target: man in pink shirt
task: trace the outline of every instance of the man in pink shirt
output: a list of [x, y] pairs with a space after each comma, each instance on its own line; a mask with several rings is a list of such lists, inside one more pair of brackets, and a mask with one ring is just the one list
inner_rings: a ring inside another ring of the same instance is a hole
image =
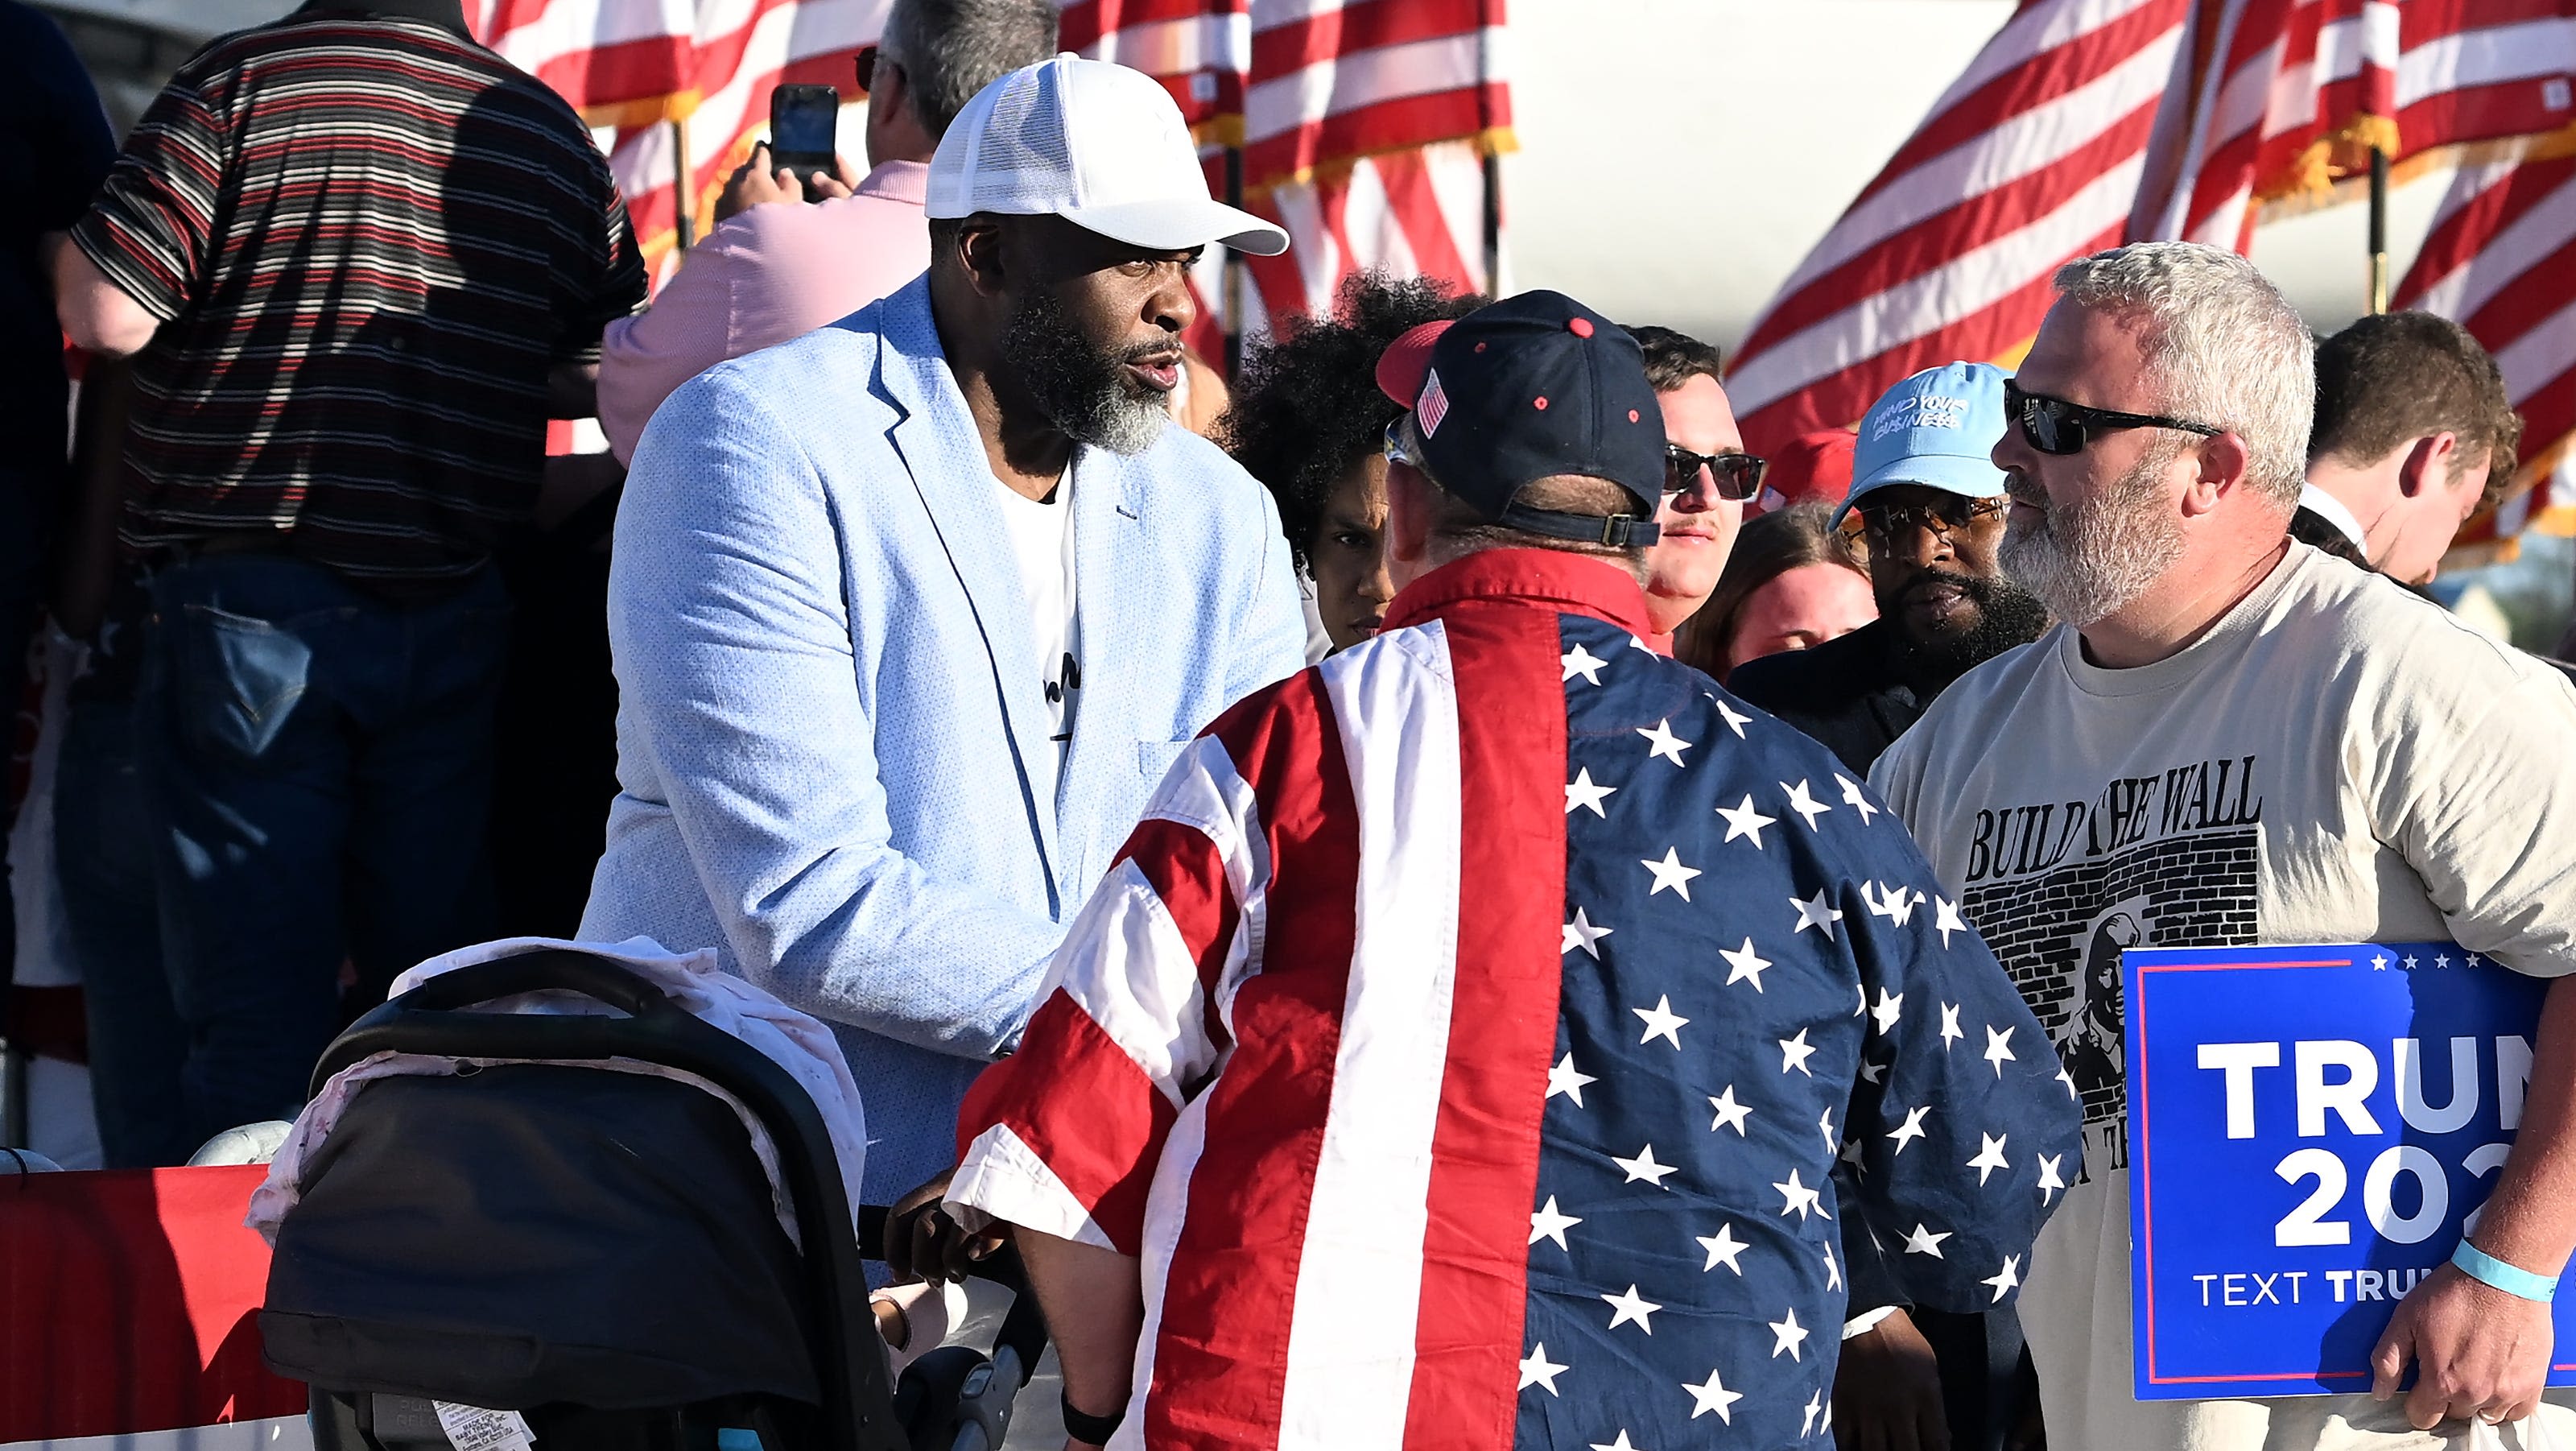
[[[700, 241], [648, 310], [610, 324], [604, 338], [598, 385], [598, 419], [619, 463], [626, 464], [654, 411], [678, 385], [716, 363], [799, 336], [890, 294], [926, 269], [929, 253], [923, 205], [929, 162], [951, 120], [978, 91], [1004, 73], [1047, 59], [1056, 49], [1056, 9], [1048, 0], [895, 0], [874, 53], [862, 56], [862, 83], [868, 90], [866, 149], [872, 170], [852, 188], [818, 174], [802, 180], [783, 170], [769, 175], [765, 149], [729, 185], [725, 201], [737, 209]], [[808, 185], [828, 195], [826, 201], [802, 205]]]

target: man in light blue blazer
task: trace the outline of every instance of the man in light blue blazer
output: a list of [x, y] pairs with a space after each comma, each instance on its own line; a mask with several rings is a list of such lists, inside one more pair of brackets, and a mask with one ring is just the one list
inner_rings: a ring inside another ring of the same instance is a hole
[[643, 934], [677, 950], [714, 946], [734, 970], [838, 1026], [870, 1120], [865, 1192], [881, 1202], [950, 1165], [956, 1109], [975, 1073], [1018, 1039], [1047, 960], [1180, 747], [1228, 704], [1303, 666], [1303, 624], [1284, 539], [1267, 493], [1213, 445], [1166, 423], [1163, 399], [1177, 380], [1188, 262], [1213, 241], [1275, 255], [1285, 233], [1211, 199], [1179, 110], [1150, 77], [1067, 55], [1007, 75], [973, 99], [942, 140], [927, 186], [933, 260], [925, 277], [832, 326], [709, 369], [662, 403], [639, 442], [618, 521], [608, 615], [619, 682], [620, 785], [582, 930], [592, 940]]

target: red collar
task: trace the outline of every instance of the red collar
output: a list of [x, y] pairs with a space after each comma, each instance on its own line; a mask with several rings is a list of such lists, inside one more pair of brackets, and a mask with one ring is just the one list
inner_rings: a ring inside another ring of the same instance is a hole
[[1380, 629], [1391, 630], [1425, 622], [1464, 602], [1504, 602], [1542, 604], [1598, 618], [1642, 638], [1652, 635], [1643, 591], [1634, 579], [1607, 561], [1545, 548], [1483, 549], [1439, 568], [1409, 584], [1390, 604]]

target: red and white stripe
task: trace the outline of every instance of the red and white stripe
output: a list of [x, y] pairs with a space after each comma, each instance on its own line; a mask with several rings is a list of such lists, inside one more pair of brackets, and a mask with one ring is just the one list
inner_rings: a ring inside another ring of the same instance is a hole
[[2184, 53], [2199, 58], [2185, 67], [2175, 91], [2189, 109], [2163, 128], [2133, 215], [2132, 235], [2194, 240], [2238, 250], [2248, 248], [2263, 202], [2324, 188], [2338, 172], [2364, 164], [2372, 132], [2399, 158], [2444, 146], [2554, 129], [2576, 115], [2576, 5], [2566, 0], [2226, 0], [2200, 0]]
[[1478, 137], [1511, 125], [1502, 53], [1502, 0], [1253, 0], [1250, 78], [1245, 94], [1243, 140], [1246, 187], [1255, 190], [1304, 179], [1350, 160], [1453, 139]]
[[1455, 292], [1483, 292], [1491, 290], [1483, 227], [1487, 183], [1484, 152], [1476, 141], [1456, 140], [1365, 158], [1334, 180], [1285, 183], [1248, 200], [1249, 209], [1283, 226], [1293, 237], [1290, 250], [1274, 258], [1246, 258], [1258, 291], [1259, 315], [1247, 318], [1247, 334], [1265, 332], [1268, 317], [1329, 311], [1343, 279], [1365, 269], [1438, 279]]
[[1063, 0], [1058, 29], [1061, 47], [1087, 57], [1114, 62], [1150, 74], [1164, 84], [1203, 143], [1237, 139], [1246, 77], [1251, 68], [1251, 18], [1248, 0]]
[[2511, 536], [2552, 506], [2576, 504], [2576, 154], [2543, 160], [2505, 161], [2463, 168], [2456, 176], [2416, 262], [2395, 292], [2394, 305], [2439, 313], [2466, 326], [2494, 354], [2513, 405], [2525, 417], [2520, 490], [2500, 507], [2495, 517], [2462, 533], [2461, 544]]
[[1261, 337], [1273, 316], [1330, 310], [1343, 280], [1363, 268], [1433, 277], [1462, 292], [1491, 289], [1485, 234], [1486, 150], [1508, 143], [1509, 97], [1501, 60], [1503, 0], [1066, 0], [1060, 36], [1066, 49], [1143, 69], [1170, 89], [1202, 142], [1212, 192], [1224, 194], [1227, 145], [1239, 148], [1245, 206], [1288, 230], [1293, 244], [1282, 258], [1245, 258], [1251, 277], [1239, 319], [1228, 319], [1222, 253], [1214, 248], [1197, 282], [1203, 321], [1191, 343], [1212, 358], [1222, 329]]
[[890, 0], [483, 0], [469, 14], [479, 39], [545, 81], [596, 123], [614, 125], [609, 158], [649, 265], [659, 276], [672, 262], [682, 191], [677, 185], [675, 143], [667, 121], [677, 120], [686, 129], [690, 172], [685, 197], [695, 216], [705, 221], [715, 193], [766, 124], [768, 91], [781, 82], [829, 84], [853, 92], [855, 53], [878, 37]]
[[[1551, 894], [1485, 892], [1477, 884], [1562, 879], [1564, 822], [1553, 794], [1520, 790], [1526, 760], [1565, 751], [1561, 715], [1497, 707], [1558, 685], [1558, 646], [1552, 618], [1442, 621], [1384, 635], [1252, 698], [1218, 721], [1161, 789], [1117, 870], [1074, 927], [1021, 1053], [980, 1078], [960, 1118], [973, 1132], [950, 1194], [1002, 1217], [1141, 1256], [1146, 1304], [1131, 1411], [1112, 1448], [1176, 1443], [1324, 1447], [1488, 1444], [1510, 1432], [1518, 1326], [1542, 1106], [1525, 1090], [1554, 1049], [1553, 999], [1562, 926]], [[1297, 869], [1273, 874], [1284, 846]]]
[[[701, 32], [696, 71], [699, 98], [685, 118], [691, 175], [687, 201], [701, 233], [710, 222], [715, 194], [767, 125], [769, 91], [778, 84], [830, 84], [853, 93], [855, 53], [878, 37], [889, 0], [699, 0]], [[674, 189], [674, 140], [667, 125], [622, 128], [611, 152], [611, 166], [627, 199], [639, 243], [657, 276], [673, 265], [680, 194]]]
[[1328, 311], [1344, 279], [1364, 269], [1431, 277], [1460, 292], [1492, 290], [1485, 236], [1487, 153], [1506, 143], [1510, 116], [1501, 0], [1253, 0], [1251, 59], [1243, 122], [1243, 173], [1251, 209], [1283, 225], [1292, 237], [1291, 251], [1278, 258], [1249, 260], [1264, 317]]
[[2183, 35], [2189, 0], [2025, 0], [1764, 309], [1729, 372], [1728, 389], [1756, 451], [1857, 419], [1887, 386], [1924, 366], [2005, 355], [2032, 336], [2053, 294], [2048, 280], [2059, 264], [2119, 242], [2135, 197], [2152, 128]]
[[696, 29], [693, 0], [469, 0], [465, 10], [473, 34], [505, 59], [550, 85], [596, 125], [647, 122], [680, 112], [669, 109], [692, 84], [690, 54]]

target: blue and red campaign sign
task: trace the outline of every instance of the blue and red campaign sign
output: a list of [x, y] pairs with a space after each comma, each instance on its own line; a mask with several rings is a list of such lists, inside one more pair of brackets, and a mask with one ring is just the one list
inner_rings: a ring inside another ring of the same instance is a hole
[[[2493, 1185], [2521, 1116], [2544, 984], [2451, 944], [2266, 948], [2133, 949], [2125, 953], [2135, 1388], [2139, 1400], [2350, 1393], [2370, 1388], [2368, 1358], [2404, 1293], [2450, 1255]], [[2558, 1299], [2551, 1385], [2576, 1384], [2576, 1295]]]

